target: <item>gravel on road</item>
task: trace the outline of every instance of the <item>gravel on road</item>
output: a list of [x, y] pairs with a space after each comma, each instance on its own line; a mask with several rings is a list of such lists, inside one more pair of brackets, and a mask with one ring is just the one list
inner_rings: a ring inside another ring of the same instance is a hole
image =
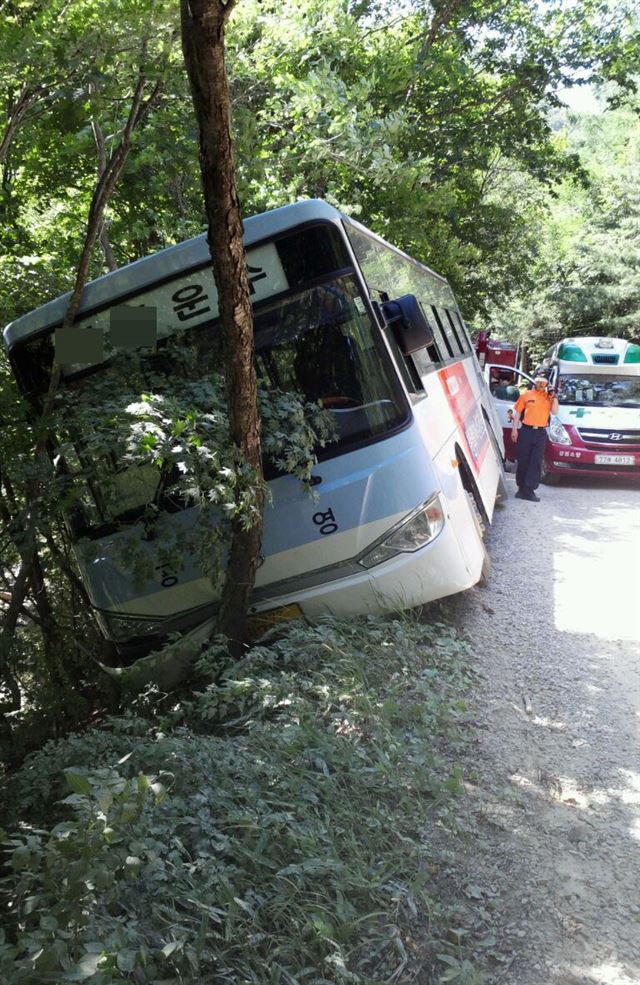
[[447, 615], [474, 644], [481, 679], [472, 710], [476, 731], [463, 767], [470, 778], [462, 806], [462, 856], [455, 862], [475, 914], [475, 935], [490, 934], [490, 945], [477, 951], [488, 981], [500, 985], [640, 985], [640, 574], [640, 489], [629, 484], [579, 481], [539, 489], [540, 503], [513, 500], [514, 480], [509, 476], [510, 500], [498, 509], [486, 537], [493, 568], [486, 584], [445, 602]]

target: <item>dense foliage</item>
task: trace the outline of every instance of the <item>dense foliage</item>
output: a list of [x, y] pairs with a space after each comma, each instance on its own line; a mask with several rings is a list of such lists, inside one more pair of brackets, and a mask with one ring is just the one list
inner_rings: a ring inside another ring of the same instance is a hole
[[[548, 183], [580, 170], [578, 154], [556, 138], [549, 115], [565, 82], [612, 77], [626, 85], [638, 48], [631, 6], [583, 0], [576, 4], [520, 2], [397, 3], [391, 6], [335, 0], [243, 1], [231, 22], [227, 43], [241, 199], [248, 214], [311, 195], [326, 197], [451, 278], [470, 317], [518, 284], [536, 246], [527, 231], [529, 212], [508, 187], [513, 172]], [[0, 32], [0, 86], [7, 111], [2, 149], [3, 271], [0, 304], [4, 322], [71, 284], [83, 229], [83, 219], [101, 158], [119, 130], [140, 63], [151, 80], [161, 79], [162, 96], [141, 131], [108, 216], [106, 232], [112, 257], [118, 265], [201, 230], [203, 218], [198, 179], [196, 134], [178, 45], [177, 5], [165, 1], [133, 0], [113, 6], [93, 0], [50, 0], [45, 5], [7, 2]], [[94, 274], [100, 271], [105, 257], [95, 256]]]
[[[640, 233], [640, 104], [631, 104], [613, 111], [570, 118], [559, 131], [569, 147], [579, 154], [588, 180], [585, 186], [568, 179], [558, 187], [554, 197], [540, 214], [535, 227], [540, 240], [530, 273], [530, 290], [514, 292], [506, 302], [492, 307], [491, 320], [495, 335], [525, 341], [538, 356], [557, 338], [573, 335], [610, 335], [638, 340], [640, 336], [640, 255], [637, 244]], [[531, 194], [530, 185], [522, 190]]]
[[7, 938], [0, 941], [0, 974], [5, 985], [92, 981], [96, 985], [160, 982], [368, 982], [433, 980], [438, 970], [466, 985], [479, 982], [465, 954], [481, 940], [476, 934], [464, 948], [453, 898], [438, 884], [445, 860], [429, 835], [435, 807], [445, 812], [452, 795], [461, 790], [461, 777], [442, 768], [442, 752], [460, 742], [465, 721], [463, 694], [471, 679], [468, 648], [444, 626], [427, 627], [405, 621], [370, 620], [291, 628], [279, 642], [256, 647], [239, 663], [227, 663], [215, 649], [201, 658], [202, 690], [184, 702], [169, 704], [151, 692], [124, 716], [102, 722], [102, 727], [49, 744], [13, 775], [3, 821], [10, 827], [23, 822], [9, 842], [9, 873], [0, 884], [0, 897], [8, 909]]

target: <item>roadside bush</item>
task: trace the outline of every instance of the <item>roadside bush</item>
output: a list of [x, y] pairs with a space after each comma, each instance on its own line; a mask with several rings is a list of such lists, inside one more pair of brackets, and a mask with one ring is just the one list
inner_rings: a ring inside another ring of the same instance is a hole
[[[446, 935], [447, 905], [433, 897], [437, 862], [429, 843], [430, 807], [443, 803], [460, 788], [460, 777], [442, 769], [438, 748], [461, 739], [465, 708], [460, 696], [469, 681], [466, 646], [449, 630], [408, 621], [371, 619], [348, 624], [329, 621], [314, 627], [292, 626], [282, 640], [253, 648], [241, 662], [216, 667], [217, 679], [164, 717], [162, 726], [133, 714], [109, 721], [108, 729], [52, 743], [27, 762], [12, 786], [23, 799], [22, 824], [7, 842], [10, 873], [1, 884], [8, 920], [0, 948], [0, 979], [10, 985], [91, 981], [95, 985], [163, 983], [378, 982], [431, 979], [426, 976]], [[43, 825], [43, 816], [63, 809], [71, 818]], [[59, 778], [66, 782], [68, 795], [59, 803]], [[199, 671], [211, 670], [211, 657], [204, 655]]]

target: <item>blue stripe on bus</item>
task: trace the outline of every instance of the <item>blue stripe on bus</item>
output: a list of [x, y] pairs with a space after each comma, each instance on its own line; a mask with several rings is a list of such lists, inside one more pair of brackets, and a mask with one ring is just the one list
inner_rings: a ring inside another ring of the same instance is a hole
[[[304, 491], [302, 484], [289, 475], [270, 482], [274, 502], [266, 507], [262, 552], [265, 558], [273, 557], [275, 569], [271, 574], [271, 580], [278, 580], [277, 554], [309, 545], [308, 571], [314, 568], [313, 543], [324, 540], [330, 547], [332, 536], [389, 517], [390, 525], [400, 515], [407, 513], [426, 500], [437, 489], [432, 464], [425, 454], [419, 431], [415, 423], [399, 434], [318, 464], [313, 473], [322, 476], [322, 483], [314, 488], [320, 495], [313, 497]], [[125, 535], [117, 535], [105, 539], [103, 551], [92, 563], [81, 565], [94, 604], [101, 608], [117, 608], [124, 603], [163, 594], [159, 579], [134, 588], [132, 576], [113, 557], [113, 547], [108, 543]], [[202, 578], [191, 557], [185, 557], [183, 569], [169, 572], [172, 581], [188, 591], [188, 584]], [[336, 550], [328, 563], [340, 563], [354, 554], [353, 538], [347, 546], [338, 535], [335, 542]], [[171, 515], [170, 522], [188, 528], [195, 520], [195, 510]], [[336, 520], [327, 526], [313, 519], [329, 511]], [[327, 563], [325, 550], [321, 564]]]
[[320, 531], [321, 524], [313, 522], [313, 517], [331, 510], [340, 532], [404, 512], [409, 512], [436, 491], [432, 465], [426, 458], [419, 432], [415, 425], [395, 436], [368, 446], [355, 452], [320, 463], [313, 472], [322, 478], [322, 483], [314, 488], [318, 498], [312, 498], [295, 478], [283, 477], [270, 483], [274, 503], [266, 508], [263, 541], [263, 553], [266, 557], [325, 538]]

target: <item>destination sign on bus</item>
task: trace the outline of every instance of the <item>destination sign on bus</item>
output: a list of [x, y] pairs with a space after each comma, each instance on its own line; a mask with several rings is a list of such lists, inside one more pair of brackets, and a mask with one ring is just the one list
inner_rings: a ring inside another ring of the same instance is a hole
[[[216, 318], [219, 314], [218, 295], [211, 266], [179, 277], [141, 292], [121, 305], [108, 308], [76, 322], [71, 330], [55, 332], [56, 347], [66, 375], [93, 364], [97, 365], [105, 359], [104, 343], [108, 338], [113, 348], [132, 348], [151, 345], [158, 339], [165, 338], [182, 330]], [[275, 245], [271, 243], [249, 251], [247, 255], [248, 275], [252, 302], [260, 301], [280, 293], [288, 288], [287, 279]], [[145, 317], [141, 319], [142, 312], [135, 309], [143, 309]]]

